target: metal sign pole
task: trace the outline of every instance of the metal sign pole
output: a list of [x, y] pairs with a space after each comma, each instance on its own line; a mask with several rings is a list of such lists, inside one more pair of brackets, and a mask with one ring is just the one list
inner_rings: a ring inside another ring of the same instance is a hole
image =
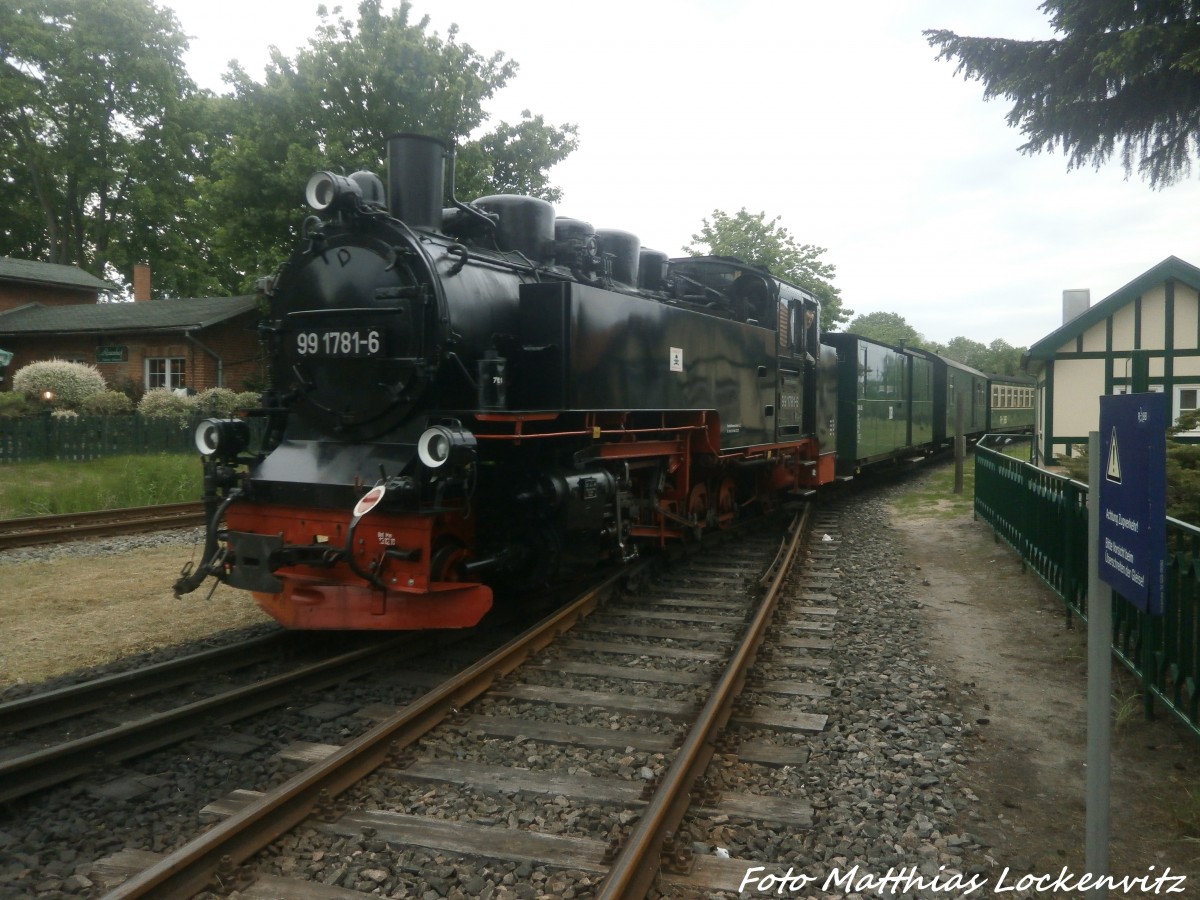
[[[1085, 869], [1095, 878], [1109, 875], [1110, 801], [1112, 590], [1100, 577], [1100, 529], [1101, 515], [1100, 492], [1102, 452], [1099, 432], [1090, 432], [1088, 445], [1089, 465], [1088, 538], [1088, 658]], [[1107, 887], [1098, 887], [1091, 893], [1102, 900], [1108, 896]]]

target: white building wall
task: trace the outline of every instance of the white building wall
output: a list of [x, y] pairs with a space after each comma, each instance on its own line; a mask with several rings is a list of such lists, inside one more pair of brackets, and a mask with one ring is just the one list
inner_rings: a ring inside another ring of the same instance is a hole
[[1176, 357], [1174, 361], [1174, 379], [1177, 383], [1182, 379], [1200, 380], [1200, 357]]
[[[1104, 352], [1107, 347], [1107, 327], [1105, 321], [1101, 321], [1089, 328], [1082, 336], [1082, 348], [1084, 352]], [[1076, 347], [1070, 347], [1069, 351], [1074, 351]]]
[[1198, 348], [1198, 331], [1200, 331], [1200, 307], [1195, 290], [1183, 284], [1176, 284], [1174, 311], [1175, 318], [1174, 331], [1174, 345], [1176, 350], [1192, 350]]
[[1056, 435], [1077, 437], [1086, 435], [1095, 428], [1099, 418], [1099, 396], [1104, 393], [1105, 379], [1105, 361], [1101, 359], [1082, 360], [1059, 360], [1055, 363], [1054, 382], [1054, 431]]
[[1135, 325], [1135, 314], [1133, 304], [1128, 304], [1117, 311], [1113, 316], [1113, 343], [1114, 351], [1134, 349]]
[[1143, 294], [1141, 308], [1141, 350], [1166, 350], [1166, 295], [1165, 286], [1161, 284]]

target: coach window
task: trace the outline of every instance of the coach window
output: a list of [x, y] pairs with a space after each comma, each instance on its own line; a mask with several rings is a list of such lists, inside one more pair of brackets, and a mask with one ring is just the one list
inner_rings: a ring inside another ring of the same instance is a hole
[[146, 358], [146, 385], [148, 390], [159, 388], [177, 389], [185, 387], [185, 377], [186, 371], [184, 358]]

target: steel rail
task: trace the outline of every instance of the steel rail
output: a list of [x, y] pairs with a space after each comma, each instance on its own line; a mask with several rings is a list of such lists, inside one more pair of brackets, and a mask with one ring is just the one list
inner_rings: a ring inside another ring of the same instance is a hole
[[231, 722], [294, 699], [297, 691], [317, 689], [353, 677], [373, 665], [374, 657], [404, 645], [418, 643], [410, 633], [365, 648], [361, 648], [162, 713], [12, 759], [0, 762], [0, 802], [4, 802], [77, 777], [94, 769], [99, 761], [112, 762], [143, 754], [183, 740], [217, 724]]
[[0, 703], [0, 732], [11, 734], [101, 708], [114, 702], [124, 701], [160, 692], [195, 679], [199, 670], [205, 678], [218, 673], [250, 666], [273, 656], [292, 633], [279, 631], [233, 644], [82, 682]]
[[639, 900], [646, 897], [659, 873], [659, 861], [668, 837], [676, 832], [691, 803], [690, 792], [695, 780], [704, 773], [714, 753], [714, 740], [729, 720], [734, 702], [743, 689], [747, 673], [753, 664], [777, 605], [781, 589], [804, 534], [810, 529], [814, 506], [809, 503], [793, 522], [791, 539], [781, 559], [762, 603], [747, 627], [726, 671], [722, 676], [664, 775], [658, 788], [631, 832], [626, 838], [601, 886], [597, 900]]
[[390, 718], [264, 796], [105, 895], [106, 900], [147, 897], [176, 898], [190, 896], [204, 889], [219, 873], [240, 864], [309, 816], [316, 808], [331, 806], [335, 797], [385, 763], [392, 753], [409, 745], [480, 694], [595, 610], [615, 590], [644, 569], [645, 562], [620, 570], [488, 656], [415, 701]]
[[41, 544], [59, 540], [68, 540], [152, 530], [198, 526], [205, 523], [203, 505], [199, 502], [183, 503], [9, 519], [0, 521], [0, 550]]

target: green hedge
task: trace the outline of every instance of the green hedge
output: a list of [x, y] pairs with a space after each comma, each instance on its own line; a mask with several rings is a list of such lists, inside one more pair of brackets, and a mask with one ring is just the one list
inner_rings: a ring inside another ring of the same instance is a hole
[[0, 420], [0, 464], [42, 460], [79, 461], [117, 455], [169, 452], [196, 452], [193, 441], [194, 422], [181, 423], [163, 419], [150, 419], [137, 414], [120, 416], [79, 416], [64, 418], [47, 415]]

